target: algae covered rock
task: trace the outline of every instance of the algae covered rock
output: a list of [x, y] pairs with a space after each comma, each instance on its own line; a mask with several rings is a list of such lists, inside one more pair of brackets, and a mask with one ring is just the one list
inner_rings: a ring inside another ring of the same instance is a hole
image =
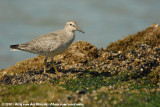
[[[14, 65], [0, 71], [0, 102], [17, 102], [30, 103], [42, 102], [50, 104], [55, 104], [72, 103], [83, 104], [86, 106], [128, 106], [132, 105], [135, 106], [140, 105], [138, 106], [154, 105], [158, 107], [160, 105], [159, 100], [160, 102], [160, 56], [160, 28], [158, 24], [154, 24], [143, 31], [141, 31], [134, 35], [129, 35], [122, 39], [110, 44], [105, 48], [99, 49], [93, 45], [86, 41], [81, 41], [75, 42], [63, 53], [59, 55], [55, 56], [55, 64], [58, 69], [59, 74], [55, 74], [53, 68], [47, 68], [47, 74], [43, 74], [43, 62], [44, 58], [43, 56], [39, 56], [19, 62]], [[51, 64], [49, 59], [47, 66]]]
[[[121, 79], [125, 79], [125, 80], [141, 78], [145, 76], [149, 77], [152, 82], [155, 83], [159, 83], [159, 78], [160, 72], [159, 74], [160, 58], [160, 29], [159, 25], [155, 24], [153, 24], [153, 25], [144, 30], [141, 31], [134, 35], [130, 35], [125, 37], [124, 38], [113, 43], [111, 43], [105, 48], [99, 49], [93, 45], [86, 41], [79, 41], [74, 43], [63, 53], [54, 57], [56, 65], [58, 69], [61, 73], [61, 75], [63, 75], [67, 72], [76, 72], [90, 70], [101, 73], [101, 72], [105, 72], [109, 74], [110, 75], [119, 75], [120, 80]], [[43, 61], [44, 57], [42, 56], [38, 56], [33, 58], [25, 60], [5, 69], [0, 71], [0, 77], [2, 78], [6, 75], [10, 75], [14, 77], [13, 75], [17, 75], [21, 74], [23, 75], [22, 77], [30, 78], [30, 76], [24, 76], [25, 75], [31, 75], [36, 74], [40, 75], [42, 74], [43, 66]], [[48, 68], [48, 73], [55, 76], [52, 68]], [[122, 75], [124, 71], [127, 72], [126, 76]], [[14, 76], [17, 78], [20, 76]], [[36, 82], [39, 79], [35, 79]], [[48, 65], [50, 64], [48, 61]], [[35, 78], [37, 77], [33, 77], [31, 78]], [[45, 75], [44, 78], [46, 78]]]
[[145, 44], [149, 45], [153, 47], [157, 47], [160, 46], [160, 26], [158, 24], [154, 24], [144, 30], [141, 31], [135, 34], [131, 35], [125, 37], [120, 40], [118, 40], [115, 42], [110, 43], [106, 48], [108, 50], [115, 52], [121, 51], [123, 52], [131, 50], [136, 49], [138, 44]]
[[61, 67], [66, 70], [73, 69], [73, 68], [77, 70], [81, 70], [79, 69], [85, 70], [86, 68], [87, 63], [92, 60], [96, 59], [98, 56], [98, 51], [97, 47], [96, 47], [88, 42], [88, 41], [79, 41], [75, 43], [72, 43], [72, 44], [65, 52], [61, 54], [56, 56], [55, 59], [56, 61], [60, 61], [61, 63]]

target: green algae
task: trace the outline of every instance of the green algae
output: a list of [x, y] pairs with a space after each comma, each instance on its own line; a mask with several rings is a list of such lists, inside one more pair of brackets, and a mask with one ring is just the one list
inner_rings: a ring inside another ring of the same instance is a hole
[[[77, 75], [75, 75], [71, 77], [67, 76], [59, 78], [53, 80], [49, 80], [49, 83], [41, 84], [34, 84], [36, 85], [30, 84], [18, 85], [10, 86], [4, 85], [0, 86], [0, 97], [1, 101], [0, 103], [9, 102], [35, 103], [37, 102], [46, 103], [56, 103], [56, 101], [58, 101], [62, 103], [82, 103], [86, 106], [98, 106], [100, 107], [105, 105], [106, 106], [139, 106], [159, 106], [160, 104], [159, 102], [160, 98], [160, 89], [159, 84], [153, 84], [148, 78], [144, 78], [140, 79], [141, 78], [127, 80], [121, 79], [120, 80], [119, 75], [115, 75], [111, 76], [106, 75], [94, 74], [95, 73], [88, 71], [84, 73], [81, 73]], [[87, 97], [86, 101], [82, 100], [81, 102], [80, 100], [86, 98], [86, 95]], [[76, 100], [73, 99], [78, 99]]]
[[70, 92], [65, 90], [64, 88], [60, 87], [55, 87], [50, 84], [41, 84], [37, 85], [29, 84], [26, 84], [24, 85], [7, 86], [7, 85], [0, 86], [0, 103], [13, 103], [17, 102], [22, 103], [37, 103], [54, 102], [58, 99], [59, 99], [63, 97], [62, 95], [68, 94], [72, 92]]

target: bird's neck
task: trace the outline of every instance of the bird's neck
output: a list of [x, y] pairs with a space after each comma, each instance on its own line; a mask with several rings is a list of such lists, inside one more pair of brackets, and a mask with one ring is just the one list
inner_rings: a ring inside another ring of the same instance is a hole
[[65, 29], [65, 31], [67, 34], [67, 36], [74, 36], [75, 35], [74, 31], [70, 31], [69, 29]]

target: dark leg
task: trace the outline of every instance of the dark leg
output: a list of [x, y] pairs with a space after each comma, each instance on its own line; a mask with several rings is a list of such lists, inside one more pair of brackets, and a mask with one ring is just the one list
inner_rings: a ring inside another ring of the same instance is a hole
[[53, 61], [53, 56], [51, 59], [51, 66], [52, 64], [56, 74], [58, 73], [57, 69]]
[[47, 60], [48, 57], [45, 57], [44, 62], [44, 73], [46, 73]]

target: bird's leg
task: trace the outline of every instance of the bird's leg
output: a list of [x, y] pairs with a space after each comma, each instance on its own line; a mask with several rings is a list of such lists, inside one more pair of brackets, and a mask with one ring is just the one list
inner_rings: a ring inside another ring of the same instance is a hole
[[51, 57], [51, 68], [53, 65], [53, 57]]
[[48, 57], [45, 57], [44, 62], [44, 73], [46, 73], [47, 60]]
[[56, 74], [58, 74], [57, 68], [56, 67], [53, 61], [53, 56], [51, 59], [51, 65], [52, 65], [54, 69]]

